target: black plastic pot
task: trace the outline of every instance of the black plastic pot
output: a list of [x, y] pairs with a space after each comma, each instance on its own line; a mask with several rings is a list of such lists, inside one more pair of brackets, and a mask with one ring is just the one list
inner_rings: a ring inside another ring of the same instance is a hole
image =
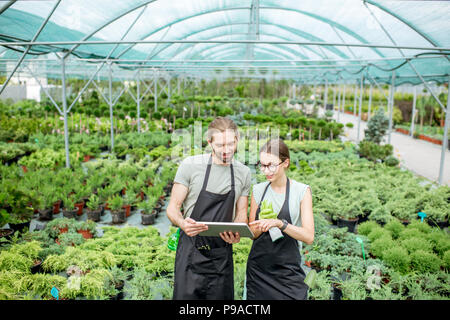
[[124, 223], [126, 219], [125, 210], [121, 210], [117, 211], [111, 211], [112, 221], [113, 224], [117, 224]]
[[155, 223], [156, 214], [143, 214], [142, 212], [141, 217], [141, 221], [143, 225], [151, 225]]
[[14, 232], [19, 231], [21, 233], [23, 232], [25, 228], [28, 228], [29, 231], [30, 225], [30, 221], [26, 221], [28, 222], [19, 223], [17, 224], [9, 223], [10, 228], [14, 230]]
[[101, 208], [97, 208], [99, 209], [93, 211], [89, 210], [87, 210], [87, 219], [96, 222], [100, 221], [101, 213], [102, 209]]
[[46, 220], [44, 221], [52, 220], [53, 218], [53, 208], [51, 209], [39, 210], [39, 220]]
[[338, 228], [347, 227], [348, 231], [354, 233], [355, 231], [356, 224], [358, 223], [358, 218], [357, 218], [353, 220], [349, 220], [341, 218], [338, 218], [337, 223]]
[[333, 285], [332, 287], [333, 289], [332, 300], [341, 300], [342, 298], [342, 290]]
[[443, 229], [449, 226], [449, 224], [448, 220], [442, 221], [438, 221], [434, 222], [433, 220], [427, 219], [428, 226], [429, 225], [433, 227], [436, 227], [436, 225], [441, 229]]
[[70, 210], [65, 210], [64, 208], [63, 212], [63, 216], [70, 219], [71, 218], [76, 219], [78, 215], [77, 216], [78, 209]]
[[156, 203], [156, 206], [155, 204], [154, 208], [158, 213], [161, 212], [162, 208], [162, 205], [160, 203]]
[[31, 273], [34, 274], [39, 273], [43, 270], [41, 269], [42, 261], [42, 260], [40, 260], [39, 263], [36, 264], [31, 267]]
[[115, 286], [115, 289], [119, 291], [116, 295], [111, 297], [110, 300], [122, 300], [123, 298], [123, 292], [124, 282], [119, 283], [121, 284]]
[[[14, 230], [10, 228], [3, 228], [5, 229], [0, 229], [0, 239], [9, 241], [10, 239], [11, 241], [11, 237], [14, 233]], [[1, 245], [1, 241], [0, 243]]]

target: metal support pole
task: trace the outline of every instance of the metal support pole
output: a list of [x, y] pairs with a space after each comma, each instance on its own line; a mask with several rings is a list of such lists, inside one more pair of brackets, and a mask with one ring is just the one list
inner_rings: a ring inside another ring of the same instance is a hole
[[369, 93], [368, 111], [368, 117], [367, 121], [369, 121], [371, 117], [371, 110], [372, 98], [372, 94], [373, 88], [372, 84], [370, 84]]
[[338, 107], [337, 118], [337, 122], [341, 121], [340, 120], [340, 116], [341, 104], [341, 102], [342, 86], [338, 86]]
[[334, 107], [336, 104], [336, 96], [337, 96], [336, 92], [337, 88], [336, 87], [336, 83], [333, 87], [333, 109], [334, 111]]
[[61, 59], [61, 69], [62, 91], [62, 102], [63, 106], [64, 128], [64, 136], [65, 146], [66, 164], [66, 168], [70, 168], [69, 146], [69, 139], [68, 141], [69, 134], [68, 129], [67, 108], [66, 88], [65, 75], [65, 59], [63, 56]]
[[110, 109], [110, 121], [111, 125], [110, 129], [111, 137], [111, 154], [114, 150], [114, 134], [113, 111], [112, 92], [112, 66], [110, 62], [109, 65], [109, 102], [108, 102]]
[[342, 112], [345, 113], [345, 102], [346, 88], [346, 84], [344, 83], [343, 91], [342, 104]]
[[363, 89], [364, 77], [362, 74], [361, 79], [360, 87], [359, 104], [359, 113], [358, 118], [357, 135], [357, 141], [359, 144], [360, 138], [360, 127], [362, 111], [362, 107]]
[[[445, 161], [445, 155], [448, 148], [448, 131], [450, 124], [450, 86], [449, 87], [449, 89], [447, 101], [447, 105], [445, 115], [444, 135], [442, 145], [440, 164], [439, 177], [438, 181], [441, 186], [443, 183], [443, 173]], [[449, 76], [449, 85], [450, 85], [450, 78]]]
[[137, 95], [136, 99], [137, 107], [137, 130], [139, 134], [141, 130], [140, 117], [140, 102], [141, 98], [140, 93], [140, 69], [138, 69], [137, 76]]
[[394, 105], [394, 101], [395, 81], [395, 71], [393, 71], [392, 74], [392, 81], [390, 89], [390, 101], [388, 102], [389, 112], [389, 119], [388, 138], [388, 144], [391, 144], [392, 123], [394, 121], [392, 121]]
[[157, 83], [158, 79], [156, 75], [156, 70], [154, 70], [154, 111], [157, 112], [157, 106], [158, 100], [157, 98], [158, 94], [157, 87]]
[[417, 88], [418, 87], [414, 86], [413, 104], [413, 106], [411, 120], [410, 133], [410, 137], [413, 137], [414, 130], [415, 124], [416, 105], [417, 97]]
[[325, 87], [324, 100], [323, 104], [324, 102], [324, 108], [326, 111], [326, 108], [328, 100], [328, 81], [326, 78], [325, 83]]
[[357, 84], [356, 82], [354, 89], [355, 87], [354, 92], [354, 102], [353, 111], [353, 115], [356, 116], [356, 112], [357, 96]]

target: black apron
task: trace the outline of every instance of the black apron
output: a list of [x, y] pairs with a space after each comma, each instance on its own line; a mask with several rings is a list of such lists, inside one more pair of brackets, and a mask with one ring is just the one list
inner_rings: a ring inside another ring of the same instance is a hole
[[[305, 274], [301, 266], [301, 258], [297, 240], [284, 233], [284, 237], [273, 243], [269, 233], [264, 231], [253, 243], [247, 263], [246, 279], [247, 295], [247, 300], [306, 300], [307, 297], [308, 287], [304, 282]], [[285, 201], [278, 215], [278, 219], [284, 219], [291, 223], [289, 208], [289, 199], [290, 183], [288, 178], [287, 180]], [[264, 191], [261, 201], [262, 202], [270, 184], [268, 184]], [[259, 219], [260, 208], [258, 207], [256, 214], [256, 220]]]
[[[234, 276], [232, 252], [232, 245], [227, 243], [219, 237], [199, 236], [190, 237], [181, 230], [176, 253], [174, 274], [174, 290], [173, 299], [180, 300], [194, 300], [198, 299], [207, 300], [234, 300]], [[235, 196], [235, 184], [233, 166], [230, 163], [231, 175], [231, 190], [225, 194], [217, 194], [206, 191], [207, 184], [211, 168], [212, 158], [210, 156], [202, 188], [190, 217], [196, 221], [221, 222], [232, 222]]]

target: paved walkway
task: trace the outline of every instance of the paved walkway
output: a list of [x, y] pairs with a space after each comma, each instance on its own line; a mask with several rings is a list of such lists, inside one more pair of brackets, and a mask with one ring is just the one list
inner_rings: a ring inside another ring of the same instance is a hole
[[[401, 133], [395, 132], [391, 132], [391, 143], [394, 148], [394, 155], [400, 160], [401, 166], [411, 171], [417, 175], [433, 181], [438, 182], [440, 166], [440, 161], [442, 146], [421, 140], [415, 139]], [[344, 138], [356, 143], [357, 141], [357, 128], [358, 118], [350, 114], [340, 113], [338, 121], [344, 124], [351, 122], [355, 125], [352, 129], [345, 127], [345, 136]], [[447, 148], [445, 157], [443, 177], [443, 184], [450, 186], [450, 152]], [[361, 120], [359, 140], [364, 139], [364, 131], [367, 127], [367, 122]], [[337, 110], [332, 117], [337, 120]], [[321, 109], [319, 114], [323, 114], [325, 109]], [[384, 142], [387, 143], [387, 135]]]

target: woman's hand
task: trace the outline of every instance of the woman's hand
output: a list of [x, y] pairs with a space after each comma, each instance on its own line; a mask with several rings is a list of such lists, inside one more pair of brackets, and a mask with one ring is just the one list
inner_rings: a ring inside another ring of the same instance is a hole
[[263, 219], [259, 220], [256, 220], [248, 224], [255, 227], [262, 232], [267, 232], [270, 228], [275, 227], [281, 228], [283, 226], [283, 222], [281, 220], [277, 219]]
[[240, 241], [240, 236], [238, 232], [234, 233], [230, 232], [222, 232], [224, 233], [220, 233], [220, 237], [226, 242], [230, 244], [239, 243]]
[[186, 218], [185, 220], [184, 218], [181, 228], [188, 236], [192, 237], [197, 235], [201, 232], [208, 230], [208, 226], [202, 223], [197, 222], [191, 218]]

